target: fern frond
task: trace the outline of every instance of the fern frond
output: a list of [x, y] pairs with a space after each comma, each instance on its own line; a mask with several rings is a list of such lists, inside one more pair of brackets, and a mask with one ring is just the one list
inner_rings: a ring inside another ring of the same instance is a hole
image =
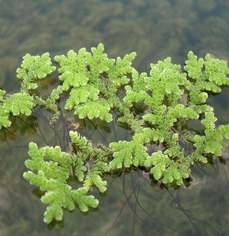
[[17, 93], [13, 94], [6, 98], [5, 102], [3, 106], [3, 109], [8, 112], [14, 114], [12, 115], [16, 116], [20, 114], [28, 116], [31, 115], [32, 111], [32, 108], [35, 106], [33, 98], [27, 94], [22, 92], [23, 93]]
[[68, 180], [70, 176], [72, 166], [75, 166], [73, 162], [74, 160], [71, 155], [61, 151], [59, 147], [46, 147], [40, 148], [34, 143], [30, 143], [29, 147], [29, 151], [30, 159], [26, 160], [25, 165], [30, 170], [23, 174], [24, 178], [32, 184], [40, 188], [40, 190], [45, 192], [41, 199], [42, 202], [48, 206], [44, 214], [44, 222], [49, 223], [54, 219], [58, 221], [63, 220], [63, 209], [73, 210], [77, 205], [81, 211], [87, 211], [90, 207], [95, 208], [98, 204], [98, 200], [93, 196], [88, 194], [89, 189], [83, 188], [74, 189], [68, 184]]
[[45, 53], [40, 56], [33, 56], [29, 54], [27, 54], [23, 57], [23, 61], [21, 65], [17, 70], [17, 78], [22, 81], [23, 88], [27, 90], [32, 90], [37, 88], [38, 86], [36, 82], [39, 80], [44, 78], [55, 70], [55, 66], [52, 65], [51, 59], [49, 53]]

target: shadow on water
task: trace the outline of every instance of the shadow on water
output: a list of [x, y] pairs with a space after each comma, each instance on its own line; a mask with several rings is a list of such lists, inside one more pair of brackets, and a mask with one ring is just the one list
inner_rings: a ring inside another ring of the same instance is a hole
[[[105, 235], [114, 236], [129, 235], [133, 236], [144, 235], [206, 236], [229, 235], [229, 178], [228, 149], [224, 154], [224, 160], [216, 160], [204, 167], [200, 166], [194, 166], [191, 182], [185, 187], [176, 189], [163, 187], [150, 181], [142, 171], [133, 170], [116, 176], [107, 176], [109, 189], [106, 194], [95, 193], [101, 202], [99, 208], [87, 214], [83, 214], [76, 210], [72, 212], [65, 212], [64, 221], [59, 223], [55, 222], [47, 226], [43, 223], [42, 218], [44, 208], [39, 199], [42, 193], [33, 188], [23, 180], [22, 175], [25, 169], [24, 161], [27, 157], [27, 143], [32, 140], [41, 145], [59, 145], [65, 150], [68, 142], [67, 130], [69, 125], [61, 119], [55, 126], [50, 126], [47, 113], [37, 110], [32, 118], [27, 118], [16, 119], [13, 126], [8, 130], [1, 130], [0, 135], [0, 236], [48, 235], [63, 236], [67, 235], [76, 236], [81, 235], [90, 236]], [[0, 86], [12, 92], [18, 88], [18, 84], [15, 78], [15, 71], [25, 53], [40, 53], [49, 50], [53, 55], [63, 53], [72, 48], [77, 50], [81, 47], [91, 47], [102, 41], [105, 45], [109, 54], [115, 56], [119, 56], [131, 51], [137, 51], [138, 56], [134, 65], [141, 70], [148, 70], [149, 63], [165, 56], [171, 56], [175, 62], [183, 63], [187, 51], [191, 49], [201, 56], [208, 52], [225, 59], [229, 59], [229, 30], [228, 26], [229, 16], [229, 6], [228, 1], [218, 0], [165, 0], [161, 1], [151, 0], [128, 0], [110, 1], [106, 0], [98, 1], [68, 0], [15, 1], [11, 0], [5, 1], [0, 1]], [[126, 128], [117, 126], [114, 121], [108, 125], [103, 122], [79, 122], [79, 131], [95, 143], [107, 143], [120, 139], [129, 139], [130, 133]], [[210, 97], [209, 102], [214, 105], [219, 124], [228, 122], [229, 114], [229, 97], [228, 89], [224, 89], [222, 94]]]

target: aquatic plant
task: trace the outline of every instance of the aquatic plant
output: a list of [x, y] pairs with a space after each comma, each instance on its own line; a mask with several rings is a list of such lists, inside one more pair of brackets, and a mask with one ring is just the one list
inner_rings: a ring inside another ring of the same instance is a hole
[[[104, 175], [119, 173], [127, 170], [140, 169], [152, 179], [163, 185], [182, 186], [191, 177], [191, 166], [198, 163], [205, 164], [214, 157], [221, 156], [223, 149], [226, 144], [225, 140], [229, 138], [229, 124], [216, 125], [217, 118], [215, 116], [213, 107], [207, 104], [208, 93], [220, 93], [223, 86], [229, 86], [229, 80], [227, 76], [229, 71], [226, 61], [207, 55], [203, 58], [198, 58], [193, 52], [189, 52], [183, 69], [178, 65], [172, 63], [171, 58], [167, 58], [151, 65], [150, 73], [140, 73], [131, 65], [136, 53], [127, 54], [122, 58], [111, 58], [105, 53], [103, 43], [88, 51], [84, 47], [77, 52], [71, 50], [65, 55], [54, 56], [55, 66], [54, 66], [49, 54], [45, 53], [40, 56], [25, 55], [22, 63], [17, 72], [17, 76], [22, 86], [20, 92], [13, 94], [6, 94], [4, 90], [0, 90], [0, 110], [1, 114], [0, 127], [9, 127], [11, 123], [10, 116], [31, 115], [34, 109], [40, 107], [46, 109], [52, 114], [51, 123], [56, 122], [61, 118], [67, 120], [71, 111], [75, 117], [68, 129], [68, 144], [64, 151], [59, 146], [53, 147], [49, 146], [39, 147], [34, 141], [29, 144], [29, 158], [24, 162], [28, 170], [23, 175], [26, 180], [40, 189], [43, 194], [41, 201], [48, 206], [44, 214], [44, 222], [49, 223], [54, 220], [63, 220], [63, 209], [73, 210], [76, 206], [84, 212], [97, 207], [99, 202], [92, 193], [95, 188], [101, 193], [106, 192], [108, 185]], [[114, 141], [108, 145], [95, 143], [84, 137], [76, 130], [70, 130], [78, 120], [100, 120], [104, 122], [116, 122], [123, 125], [133, 133], [130, 139]], [[57, 68], [59, 73], [57, 85], [48, 96], [42, 96], [39, 90], [40, 81], [54, 72]], [[198, 122], [201, 128], [197, 130], [191, 125], [192, 121]], [[78, 188], [72, 186], [72, 181], [78, 184]]]

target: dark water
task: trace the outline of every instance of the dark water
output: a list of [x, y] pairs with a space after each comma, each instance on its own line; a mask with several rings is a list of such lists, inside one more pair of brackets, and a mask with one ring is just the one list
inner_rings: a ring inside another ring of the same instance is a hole
[[[188, 50], [192, 50], [202, 57], [207, 52], [229, 61], [229, 0], [121, 0], [117, 1], [93, 0], [41, 0], [37, 1], [23, 0], [0, 0], [0, 87], [6, 88], [10, 92], [18, 89], [18, 83], [15, 77], [15, 71], [20, 62], [23, 55], [28, 52], [34, 54], [49, 51], [52, 55], [64, 53], [68, 50], [94, 46], [99, 42], [104, 43], [108, 53], [112, 56], [120, 56], [131, 51], [136, 51], [138, 55], [134, 65], [140, 70], [149, 70], [149, 63], [170, 55], [175, 62], [183, 64]], [[144, 235], [210, 236], [229, 235], [229, 168], [228, 159], [223, 163], [217, 160], [204, 167], [198, 166], [193, 169], [193, 181], [189, 187], [177, 189], [163, 189], [144, 178], [140, 172], [133, 172], [124, 174], [118, 177], [108, 177], [109, 189], [105, 195], [99, 195], [100, 205], [98, 209], [87, 214], [83, 214], [76, 210], [71, 213], [65, 212], [64, 222], [47, 226], [43, 223], [42, 218], [44, 207], [40, 202], [37, 191], [22, 179], [22, 174], [24, 170], [24, 161], [27, 157], [27, 143], [31, 140], [35, 141], [42, 145], [48, 144], [53, 145], [63, 141], [65, 137], [63, 131], [56, 134], [54, 129], [49, 127], [42, 114], [38, 111], [33, 118], [24, 120], [18, 118], [11, 129], [0, 132], [0, 236], [36, 236], [40, 235], [71, 236], [83, 235], [88, 236], [109, 235], [113, 236], [129, 235], [133, 236]], [[103, 142], [128, 137], [128, 133], [120, 127], [93, 127], [89, 125], [83, 132], [94, 141]], [[209, 99], [210, 103], [214, 105], [220, 123], [229, 122], [229, 89], [224, 89], [222, 94]]]

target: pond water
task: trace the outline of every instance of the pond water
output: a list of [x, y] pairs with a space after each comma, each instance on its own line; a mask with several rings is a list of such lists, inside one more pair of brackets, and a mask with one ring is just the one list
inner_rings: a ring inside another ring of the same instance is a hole
[[[191, 50], [200, 56], [210, 53], [229, 61], [229, 0], [129, 0], [42, 0], [38, 1], [20, 0], [0, 0], [0, 86], [10, 92], [17, 90], [19, 85], [15, 76], [15, 71], [25, 53], [37, 54], [48, 51], [53, 55], [64, 53], [70, 49], [95, 46], [99, 42], [103, 42], [110, 56], [121, 56], [128, 52], [136, 51], [138, 55], [134, 65], [140, 70], [149, 70], [149, 63], [168, 56], [172, 57], [174, 62], [183, 64], [188, 51]], [[177, 189], [170, 189], [161, 188], [156, 184], [152, 184], [138, 171], [123, 174], [117, 177], [107, 177], [109, 188], [108, 193], [101, 195], [97, 194], [100, 201], [99, 208], [85, 215], [76, 210], [71, 213], [65, 211], [64, 222], [47, 225], [42, 222], [44, 207], [39, 200], [39, 192], [23, 180], [22, 174], [25, 169], [24, 161], [27, 157], [27, 145], [30, 140], [35, 141], [42, 145], [48, 144], [53, 145], [58, 143], [58, 139], [64, 140], [64, 134], [58, 126], [59, 138], [52, 128], [48, 126], [43, 114], [37, 111], [32, 118], [24, 120], [17, 119], [12, 127], [7, 131], [0, 131], [0, 236], [36, 236], [40, 235], [71, 236], [94, 236], [103, 235], [116, 236], [129, 235], [133, 236], [144, 235], [210, 236], [229, 235], [229, 177], [228, 150], [225, 151], [225, 161], [216, 160], [204, 167], [200, 166], [194, 167], [190, 186]], [[128, 132], [121, 128], [112, 125], [108, 127], [97, 127], [89, 126], [82, 131], [90, 138], [99, 142], [106, 142], [119, 138], [128, 138]], [[220, 123], [229, 122], [229, 89], [224, 89], [222, 94], [209, 98], [209, 103], [213, 104]]]

